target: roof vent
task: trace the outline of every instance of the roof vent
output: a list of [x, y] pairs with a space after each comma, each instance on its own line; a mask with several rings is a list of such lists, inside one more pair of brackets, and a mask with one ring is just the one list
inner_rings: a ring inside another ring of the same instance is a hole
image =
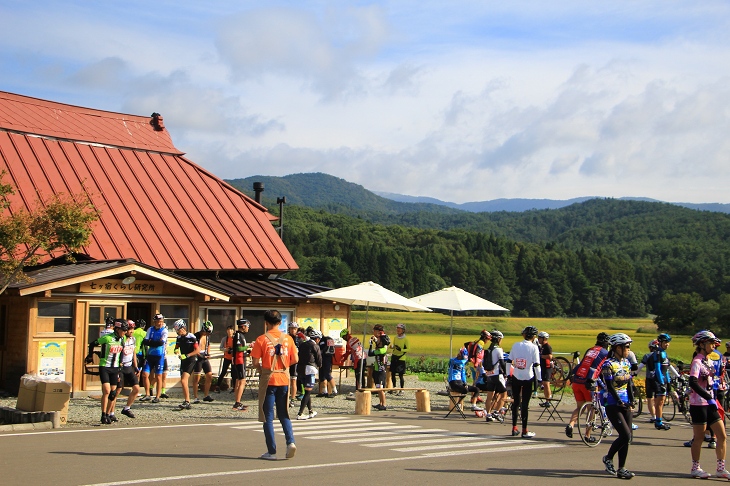
[[150, 123], [153, 127], [155, 131], [163, 131], [165, 128], [163, 118], [160, 114], [156, 112], [151, 115], [152, 119]]
[[261, 204], [261, 194], [264, 190], [264, 183], [262, 182], [254, 182], [253, 184], [253, 188], [255, 195], [255, 201], [260, 204]]

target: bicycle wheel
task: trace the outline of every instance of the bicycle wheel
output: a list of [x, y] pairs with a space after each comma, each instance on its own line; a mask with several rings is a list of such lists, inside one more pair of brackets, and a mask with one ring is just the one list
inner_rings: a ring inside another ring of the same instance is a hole
[[576, 424], [582, 441], [589, 447], [595, 447], [600, 443], [603, 438], [605, 429], [602, 425], [602, 415], [600, 411], [592, 402], [588, 402], [581, 407]]
[[667, 422], [671, 421], [675, 418], [678, 406], [675, 396], [674, 392], [669, 392], [665, 399], [664, 407], [663, 408], [662, 419]]
[[645, 393], [643, 387], [634, 385], [634, 403], [632, 415], [633, 418], [637, 418], [642, 412], [643, 408], [643, 404], [645, 397]]
[[570, 363], [564, 358], [558, 357], [553, 359], [552, 363], [551, 384], [555, 392], [562, 390], [566, 386], [570, 373]]

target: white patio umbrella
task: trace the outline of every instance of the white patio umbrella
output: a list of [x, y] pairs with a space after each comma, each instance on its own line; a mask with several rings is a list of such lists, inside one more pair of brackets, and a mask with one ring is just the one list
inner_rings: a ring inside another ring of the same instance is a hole
[[[373, 282], [369, 281], [354, 285], [308, 295], [309, 298], [316, 298], [329, 300], [350, 305], [358, 305], [366, 307], [366, 317], [363, 330], [363, 340], [362, 345], [365, 346], [365, 339], [367, 331], [368, 314], [370, 306], [393, 309], [411, 311], [424, 311], [431, 312], [432, 310], [425, 306], [394, 292], [389, 290]], [[362, 375], [360, 382], [362, 384]]]
[[451, 310], [450, 346], [450, 357], [453, 357], [453, 350], [452, 346], [453, 334], [453, 311], [482, 310], [509, 311], [509, 310], [481, 297], [454, 286], [418, 296], [412, 298], [411, 300], [417, 303], [433, 309]]

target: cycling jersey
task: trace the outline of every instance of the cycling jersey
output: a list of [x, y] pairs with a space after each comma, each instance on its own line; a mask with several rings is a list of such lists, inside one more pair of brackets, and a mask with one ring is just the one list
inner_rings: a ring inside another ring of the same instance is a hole
[[601, 370], [603, 364], [609, 353], [607, 349], [599, 345], [596, 345], [585, 352], [583, 360], [580, 363], [573, 371], [573, 376], [570, 378], [573, 383], [585, 385], [588, 380], [595, 380]]
[[668, 372], [670, 363], [666, 351], [662, 349], [660, 349], [654, 352], [653, 363], [653, 374], [650, 373], [650, 378], [661, 384], [666, 384], [670, 381]]
[[245, 361], [246, 353], [250, 348], [245, 338], [244, 333], [236, 331], [231, 341], [231, 347], [233, 348], [232, 357], [233, 364], [244, 365]]
[[159, 328], [159, 329], [153, 326], [149, 328], [145, 337], [145, 343], [148, 347], [147, 356], [165, 356], [166, 352], [166, 345], [168, 338], [168, 331], [166, 327]]
[[131, 367], [133, 364], [133, 360], [135, 353], [136, 343], [135, 336], [125, 337], [124, 342], [121, 363], [122, 367]]
[[123, 338], [117, 336], [116, 333], [103, 335], [90, 346], [90, 349], [97, 345], [101, 346], [101, 355], [99, 365], [100, 368], [113, 368], [120, 367], [120, 363], [123, 349]]
[[141, 327], [134, 329], [133, 335], [135, 342], [135, 354], [141, 355], [144, 354], [144, 348], [142, 348], [142, 342], [145, 338], [147, 332]]
[[384, 334], [377, 338], [376, 337], [375, 349], [372, 348], [373, 342], [371, 339], [370, 349], [368, 351], [368, 356], [372, 356], [375, 357], [375, 361], [373, 365], [373, 370], [377, 372], [386, 370], [386, 359], [387, 347], [390, 342], [388, 336]]
[[405, 355], [410, 348], [408, 338], [404, 335], [402, 336], [396, 336], [391, 344], [392, 354], [395, 357], [401, 357]]
[[187, 355], [198, 349], [198, 341], [195, 335], [191, 333], [186, 333], [188, 334], [182, 336], [178, 336], [176, 340], [176, 348], [179, 349], [181, 354]]
[[514, 344], [510, 352], [510, 356], [512, 363], [514, 378], [524, 381], [533, 380], [536, 376], [541, 378], [540, 360], [538, 346], [530, 341], [524, 340]]
[[[715, 370], [712, 364], [702, 353], [698, 353], [693, 359], [690, 368], [690, 385], [691, 389], [690, 398], [690, 405], [701, 406], [708, 406], [708, 400], [712, 398], [711, 392], [715, 378]], [[696, 386], [693, 382], [692, 377], [697, 379]], [[701, 395], [700, 391], [705, 391]]]
[[626, 403], [630, 402], [628, 386], [631, 380], [631, 374], [630, 363], [625, 359], [618, 359], [614, 357], [610, 357], [604, 363], [601, 370], [601, 376], [606, 386], [602, 393], [604, 402], [606, 406], [613, 405], [620, 405], [621, 402]]
[[346, 350], [350, 353], [354, 366], [357, 367], [359, 362], [364, 358], [364, 351], [360, 341], [357, 337], [351, 335], [350, 339], [347, 342], [346, 346]]
[[465, 368], [468, 360], [463, 358], [461, 359], [454, 357], [449, 362], [448, 377], [448, 381], [460, 381], [466, 384], [466, 373]]

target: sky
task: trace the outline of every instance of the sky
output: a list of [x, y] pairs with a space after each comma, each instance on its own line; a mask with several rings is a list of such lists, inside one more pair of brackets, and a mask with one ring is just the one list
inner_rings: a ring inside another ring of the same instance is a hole
[[730, 2], [717, 0], [694, 2], [663, 0], [594, 2], [578, 1], [309, 1], [96, 1], [0, 0], [0, 90], [81, 106], [138, 115], [162, 114], [176, 147], [201, 166], [224, 179], [323, 172], [361, 185], [370, 190], [431, 197], [458, 203], [506, 198], [646, 197], [673, 202], [730, 202]]

